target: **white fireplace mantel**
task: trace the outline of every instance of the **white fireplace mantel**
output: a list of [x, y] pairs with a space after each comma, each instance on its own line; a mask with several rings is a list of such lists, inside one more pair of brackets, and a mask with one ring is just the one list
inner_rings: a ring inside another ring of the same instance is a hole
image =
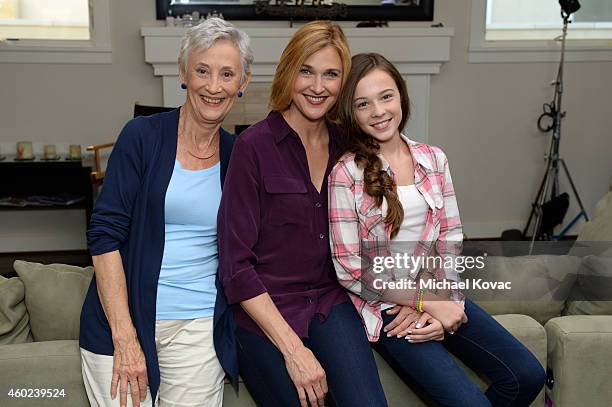
[[[424, 141], [428, 140], [430, 100], [430, 75], [439, 74], [441, 65], [450, 60], [450, 42], [455, 32], [452, 28], [435, 28], [344, 28], [352, 53], [379, 52], [394, 63], [407, 82], [412, 103], [412, 118], [406, 130], [411, 138]], [[163, 77], [163, 97], [165, 106], [177, 106], [183, 103], [185, 96], [179, 85], [177, 59], [180, 41], [186, 29], [177, 27], [141, 27], [141, 33], [145, 42], [145, 61], [154, 67], [154, 75]], [[297, 28], [243, 28], [251, 38], [255, 58], [252, 81], [268, 83], [272, 81], [276, 64], [283, 49]]]

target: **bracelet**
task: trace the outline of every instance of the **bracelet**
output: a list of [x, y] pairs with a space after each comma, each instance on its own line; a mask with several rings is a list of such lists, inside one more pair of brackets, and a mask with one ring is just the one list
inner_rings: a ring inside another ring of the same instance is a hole
[[417, 297], [416, 305], [415, 309], [419, 312], [423, 312], [423, 306], [424, 300], [423, 302], [424, 292], [425, 291], [423, 288], [419, 288], [418, 294]]
[[415, 289], [414, 295], [412, 299], [412, 305], [411, 307], [416, 310], [417, 310], [418, 304], [418, 299], [420, 288], [419, 289]]

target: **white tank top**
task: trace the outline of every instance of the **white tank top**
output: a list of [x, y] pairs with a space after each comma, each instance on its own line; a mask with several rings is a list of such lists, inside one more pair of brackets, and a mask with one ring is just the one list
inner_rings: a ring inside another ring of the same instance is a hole
[[[425, 226], [427, 213], [429, 206], [414, 184], [405, 186], [397, 186], [398, 197], [403, 208], [404, 212], [404, 217], [398, 233], [394, 239], [390, 242], [390, 254], [394, 256], [399, 253], [403, 255], [406, 251], [411, 256], [416, 244], [420, 239]], [[391, 308], [395, 305], [394, 304], [386, 303], [381, 306], [382, 311]]]
[[427, 213], [429, 206], [414, 184], [406, 186], [398, 186], [397, 189], [399, 199], [404, 211], [404, 217], [398, 233], [394, 240], [400, 242], [418, 242], [425, 227]]

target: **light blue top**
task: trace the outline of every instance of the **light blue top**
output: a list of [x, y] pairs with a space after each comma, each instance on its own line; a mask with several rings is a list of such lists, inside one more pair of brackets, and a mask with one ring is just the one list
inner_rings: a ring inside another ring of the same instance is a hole
[[180, 162], [176, 160], [165, 198], [165, 244], [158, 284], [156, 320], [192, 319], [213, 316], [216, 296], [215, 277], [218, 266], [217, 233], [217, 214], [221, 198], [220, 169], [219, 163], [210, 168], [201, 170], [187, 170], [182, 168]]

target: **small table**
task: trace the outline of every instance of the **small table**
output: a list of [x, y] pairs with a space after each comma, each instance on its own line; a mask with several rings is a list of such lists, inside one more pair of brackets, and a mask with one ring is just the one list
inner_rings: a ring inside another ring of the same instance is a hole
[[7, 155], [0, 163], [0, 198], [12, 197], [25, 198], [33, 196], [45, 196], [54, 197], [66, 195], [83, 196], [84, 200], [68, 205], [60, 204], [40, 206], [36, 205], [18, 206], [0, 206], [0, 211], [54, 210], [85, 209], [87, 226], [93, 209], [93, 191], [90, 179], [91, 167], [83, 165], [82, 160], [69, 160], [63, 157], [57, 160], [45, 160], [37, 156], [32, 160], [19, 160], [13, 155]]

